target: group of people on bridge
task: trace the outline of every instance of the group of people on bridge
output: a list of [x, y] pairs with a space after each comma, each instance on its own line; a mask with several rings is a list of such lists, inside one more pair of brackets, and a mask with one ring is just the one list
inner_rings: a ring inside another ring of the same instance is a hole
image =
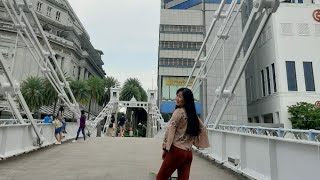
[[[118, 137], [122, 137], [124, 136], [125, 124], [126, 120], [124, 116], [125, 115], [121, 115], [121, 117], [119, 118], [117, 126], [118, 126], [119, 130]], [[115, 120], [115, 118], [112, 114], [111, 119], [111, 120], [107, 130], [107, 136], [111, 136], [113, 137], [115, 136], [114, 131], [116, 127]]]
[[[66, 133], [67, 135], [66, 126], [66, 121], [63, 115], [64, 113], [64, 108], [65, 107], [61, 106], [58, 111], [57, 115], [55, 117], [51, 117], [48, 115], [44, 118], [43, 122], [46, 123], [52, 123], [54, 126], [55, 130], [54, 135], [56, 139], [56, 143], [54, 144], [61, 144], [61, 140], [64, 138]], [[72, 142], [77, 142], [80, 132], [81, 130], [84, 140], [85, 143], [86, 141], [85, 129], [86, 127], [86, 119], [85, 112], [83, 109], [81, 112], [81, 115], [79, 123], [79, 127], [77, 132], [77, 136], [75, 138]]]
[[[178, 179], [187, 180], [189, 177], [190, 170], [193, 157], [192, 152], [192, 146], [194, 145], [199, 148], [205, 148], [209, 147], [208, 133], [205, 126], [197, 115], [195, 107], [193, 94], [191, 90], [187, 88], [181, 88], [177, 90], [175, 99], [176, 103], [176, 107], [166, 129], [162, 146], [163, 151], [162, 156], [163, 162], [157, 175], [157, 180], [167, 180], [172, 175], [175, 170], [178, 170]], [[57, 140], [57, 144], [61, 144], [62, 132], [65, 131], [65, 122], [63, 116], [63, 108], [60, 108], [54, 121], [52, 122], [55, 127], [55, 136]], [[81, 130], [84, 138], [84, 142], [86, 142], [85, 130], [86, 126], [86, 120], [85, 111], [82, 109], [79, 126], [76, 137], [72, 142], [77, 142]], [[123, 137], [124, 126], [126, 121], [124, 115], [121, 115], [118, 122], [118, 126], [120, 130], [118, 136]], [[113, 115], [111, 118], [111, 123], [109, 124], [107, 134], [113, 137], [115, 126], [115, 119]]]

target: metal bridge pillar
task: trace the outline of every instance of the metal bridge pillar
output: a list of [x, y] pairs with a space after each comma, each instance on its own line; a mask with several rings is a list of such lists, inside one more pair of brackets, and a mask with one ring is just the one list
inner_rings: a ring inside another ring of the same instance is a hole
[[157, 125], [157, 121], [154, 117], [154, 107], [152, 107], [156, 104], [157, 100], [157, 90], [149, 90], [147, 91], [148, 97], [148, 110], [147, 129], [147, 137], [154, 137], [154, 135], [158, 132], [156, 132], [157, 127], [156, 129]]
[[110, 100], [111, 100], [115, 102], [118, 102], [119, 100], [120, 88], [111, 88], [110, 91], [111, 89], [110, 97], [111, 95]]

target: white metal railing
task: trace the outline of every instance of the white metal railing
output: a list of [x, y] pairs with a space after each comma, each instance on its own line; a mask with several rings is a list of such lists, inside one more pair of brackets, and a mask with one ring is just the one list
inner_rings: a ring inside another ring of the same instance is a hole
[[[49, 81], [57, 93], [59, 98], [64, 102], [76, 116], [80, 117], [80, 110], [79, 105], [76, 100], [65, 77], [57, 60], [55, 51], [52, 48], [45, 32], [44, 32], [31, 3], [26, 0], [1, 0], [9, 16], [13, 23], [13, 27], [17, 30], [18, 35], [27, 47], [33, 58], [36, 62], [44, 75]], [[38, 36], [40, 36], [44, 43], [43, 46], [39, 41]], [[34, 27], [30, 23], [29, 18], [34, 22]], [[37, 29], [38, 30], [38, 34], [35, 33], [34, 28]], [[54, 65], [50, 63], [50, 57]], [[29, 12], [28, 16], [25, 11]]]
[[[197, 150], [206, 157], [233, 170], [238, 173], [243, 174], [251, 178], [262, 180], [299, 180], [303, 179], [314, 180], [319, 180], [318, 173], [320, 165], [320, 143], [315, 141], [295, 139], [251, 133], [251, 127], [246, 129], [243, 127], [234, 127], [228, 126], [233, 130], [208, 129], [210, 147], [203, 150]], [[286, 130], [287, 133], [294, 132], [299, 133], [302, 131], [296, 130]], [[274, 128], [265, 128], [265, 132], [270, 130], [274, 131]], [[317, 131], [312, 133], [318, 133], [317, 138], [319, 140], [319, 131]], [[238, 132], [238, 128], [244, 130], [244, 132]], [[221, 128], [227, 128], [224, 124]], [[258, 130], [258, 132], [264, 132]], [[308, 131], [304, 131], [306, 134]]]
[[[308, 130], [292, 129], [276, 128], [272, 128], [252, 126], [248, 126], [228, 125], [224, 125], [220, 124], [216, 129], [220, 130], [243, 133], [260, 135], [264, 136], [281, 137], [279, 138], [291, 139], [309, 141], [320, 142], [320, 131], [312, 129]], [[212, 124], [207, 126], [208, 128], [212, 129], [213, 125]]]
[[[0, 119], [0, 126], [3, 125], [9, 125], [16, 124], [20, 124], [20, 122], [16, 119]], [[39, 124], [42, 123], [43, 123], [43, 119], [34, 119], [35, 123]], [[24, 119], [24, 122], [28, 124], [32, 123], [31, 122], [29, 119]]]
[[[38, 123], [37, 126], [39, 127], [40, 131], [44, 138], [44, 143], [39, 146], [35, 139], [36, 137], [33, 128], [31, 124], [27, 123], [28, 124], [22, 124], [0, 125], [0, 160], [3, 159], [14, 156], [31, 151], [41, 148], [48, 147], [46, 146], [53, 145], [56, 141], [54, 135], [54, 126], [50, 123]], [[67, 133], [62, 141], [70, 140], [76, 137], [77, 130], [79, 126], [78, 123], [69, 123], [68, 121], [66, 128]], [[93, 132], [94, 135], [97, 132]], [[1, 120], [4, 121], [6, 120]]]

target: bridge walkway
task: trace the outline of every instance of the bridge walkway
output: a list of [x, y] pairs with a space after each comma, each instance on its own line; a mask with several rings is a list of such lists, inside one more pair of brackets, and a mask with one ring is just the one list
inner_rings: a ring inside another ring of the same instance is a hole
[[[0, 161], [0, 180], [61, 180], [98, 180], [102, 179], [109, 180], [146, 180], [150, 179], [149, 172], [157, 172], [161, 164], [161, 140], [156, 138], [151, 139], [145, 138], [119, 138], [103, 137], [101, 138], [90, 138], [85, 144], [81, 138], [77, 143], [66, 142], [61, 145], [56, 145], [15, 157]], [[237, 175], [232, 172], [214, 164], [194, 153], [194, 157], [190, 177], [191, 180], [229, 180], [246, 179]]]

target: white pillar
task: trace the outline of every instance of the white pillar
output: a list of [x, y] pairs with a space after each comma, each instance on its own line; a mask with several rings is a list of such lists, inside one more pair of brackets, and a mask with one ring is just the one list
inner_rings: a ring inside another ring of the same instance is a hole
[[259, 123], [264, 123], [264, 118], [261, 114], [259, 117]]
[[89, 71], [87, 70], [85, 74], [85, 79], [88, 80], [89, 78]]
[[79, 79], [82, 80], [84, 80], [85, 74], [85, 68], [83, 67], [81, 67], [80, 71], [80, 75]]
[[279, 113], [278, 112], [274, 112], [273, 115], [273, 123], [276, 124], [280, 124], [279, 115]]

